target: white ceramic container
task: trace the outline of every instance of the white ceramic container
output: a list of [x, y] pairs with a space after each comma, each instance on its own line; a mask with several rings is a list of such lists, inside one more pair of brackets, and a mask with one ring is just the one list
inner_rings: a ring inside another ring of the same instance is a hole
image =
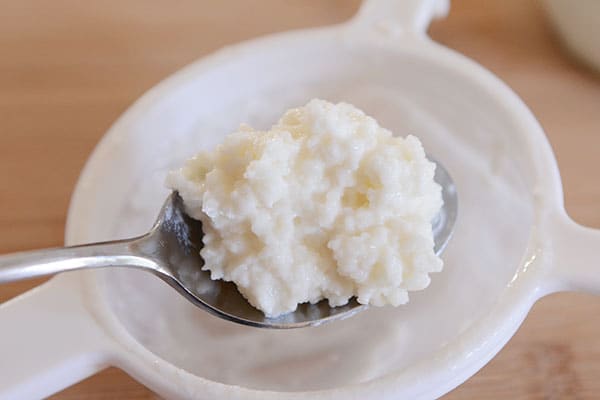
[[542, 3], [550, 20], [562, 42], [569, 50], [571, 54], [591, 67], [600, 73], [600, 2], [596, 0], [543, 0]]

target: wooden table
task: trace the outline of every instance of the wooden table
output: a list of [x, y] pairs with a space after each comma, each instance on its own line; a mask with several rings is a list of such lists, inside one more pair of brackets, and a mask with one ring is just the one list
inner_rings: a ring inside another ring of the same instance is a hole
[[[143, 0], [88, 2], [72, 0], [37, 1], [29, 0], [0, 0], [0, 253], [61, 245], [66, 212], [71, 191], [87, 156], [108, 127], [136, 98], [162, 78], [200, 56], [229, 43], [275, 31], [340, 22], [354, 14], [359, 1], [267, 0], [209, 2], [192, 0], [169, 3]], [[545, 128], [556, 153], [562, 171], [568, 211], [579, 222], [600, 228], [600, 77], [571, 61], [561, 50], [534, 0], [492, 1], [456, 0], [450, 18], [433, 24], [430, 34], [437, 40], [468, 55], [499, 75], [524, 98]], [[579, 294], [560, 294], [545, 298], [536, 305], [518, 333], [488, 366], [445, 398], [450, 399], [585, 399], [600, 398], [600, 298]], [[111, 368], [56, 395], [54, 399], [144, 399], [156, 396], [117, 369]], [[40, 280], [1, 286], [0, 301], [5, 301], [39, 284]]]

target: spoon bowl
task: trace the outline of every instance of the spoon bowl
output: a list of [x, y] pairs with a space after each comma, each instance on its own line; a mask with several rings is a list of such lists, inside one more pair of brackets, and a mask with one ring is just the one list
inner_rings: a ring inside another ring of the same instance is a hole
[[[350, 317], [367, 308], [353, 298], [345, 305], [331, 308], [326, 299], [314, 304], [308, 303], [300, 304], [295, 311], [275, 318], [269, 318], [248, 303], [233, 283], [220, 280], [211, 280], [209, 271], [201, 270], [204, 262], [198, 253], [202, 247], [202, 229], [200, 221], [192, 219], [185, 213], [182, 200], [177, 193], [172, 193], [168, 198], [152, 231], [141, 241], [150, 249], [157, 249], [156, 259], [161, 259], [168, 269], [159, 276], [192, 303], [223, 319], [250, 326], [265, 328], [286, 329], [320, 325], [329, 322]], [[435, 161], [436, 165], [435, 181], [442, 187], [443, 207], [432, 222], [432, 227], [434, 234], [434, 249], [437, 255], [442, 253], [451, 236], [457, 214], [458, 202], [456, 188], [447, 170], [439, 162]]]

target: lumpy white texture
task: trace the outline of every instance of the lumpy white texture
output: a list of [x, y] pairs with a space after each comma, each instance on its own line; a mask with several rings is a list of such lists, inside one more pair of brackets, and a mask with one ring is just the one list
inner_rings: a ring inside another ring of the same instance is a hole
[[251, 304], [271, 317], [295, 310], [298, 304], [328, 299], [331, 306], [344, 305], [354, 295], [361, 304], [398, 306], [408, 301], [408, 291], [424, 289], [429, 283], [429, 273], [442, 270], [442, 261], [433, 251], [434, 242], [431, 221], [442, 205], [441, 188], [433, 179], [436, 164], [428, 161], [420, 141], [415, 136], [397, 137], [352, 105], [344, 103], [334, 104], [321, 100], [313, 100], [303, 107], [289, 110], [269, 131], [258, 131], [245, 126], [227, 137], [214, 152], [202, 152], [191, 159], [180, 169], [170, 173], [167, 180], [169, 187], [180, 192], [189, 215], [202, 221], [204, 233], [202, 255], [212, 278], [233, 281]]

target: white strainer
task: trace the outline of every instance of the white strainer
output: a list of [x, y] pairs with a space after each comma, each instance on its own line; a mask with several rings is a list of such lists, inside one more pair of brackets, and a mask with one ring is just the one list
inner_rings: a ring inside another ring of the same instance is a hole
[[0, 307], [0, 398], [35, 398], [51, 394], [110, 365], [117, 366], [165, 398], [226, 399], [417, 399], [438, 397], [460, 384], [487, 363], [512, 336], [535, 301], [547, 293], [562, 290], [600, 291], [600, 270], [595, 267], [600, 232], [575, 225], [564, 212], [559, 174], [552, 151], [537, 121], [517, 96], [489, 72], [464, 57], [431, 41], [424, 32], [432, 16], [445, 14], [446, 0], [367, 0], [354, 20], [338, 26], [279, 34], [227, 48], [188, 67], [151, 90], [127, 111], [106, 135], [87, 164], [74, 193], [67, 226], [68, 245], [127, 236], [147, 231], [168, 191], [162, 187], [165, 172], [199, 149], [212, 147], [242, 122], [266, 129], [286, 109], [316, 97], [353, 103], [397, 134], [413, 133], [421, 138], [427, 151], [447, 168], [457, 185], [460, 209], [455, 234], [443, 256], [446, 266], [427, 290], [413, 294], [407, 307], [371, 309], [347, 320], [315, 328], [286, 331], [268, 331], [231, 324], [193, 307], [166, 285], [150, 275], [134, 271], [77, 272], [58, 276], [40, 287]]

